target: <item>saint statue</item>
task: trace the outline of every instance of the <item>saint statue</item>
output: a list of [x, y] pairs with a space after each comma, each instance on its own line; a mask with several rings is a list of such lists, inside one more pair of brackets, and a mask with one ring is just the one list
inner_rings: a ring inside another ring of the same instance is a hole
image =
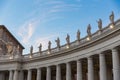
[[49, 41], [48, 44], [48, 51], [51, 51], [51, 41]]
[[77, 40], [80, 41], [80, 31], [78, 29], [77, 34]]
[[39, 47], [39, 51], [41, 54], [42, 50], [42, 46], [41, 42], [39, 46], [38, 49]]
[[102, 20], [100, 18], [98, 22], [97, 20], [98, 24], [99, 31], [102, 31]]
[[111, 15], [109, 17], [111, 23], [114, 24], [114, 12], [112, 11]]
[[33, 46], [31, 46], [30, 49], [30, 54], [34, 53], [33, 52]]
[[57, 43], [57, 48], [60, 48], [60, 41], [59, 36], [56, 41], [55, 39], [56, 45]]
[[69, 34], [67, 34], [66, 41], [69, 46], [70, 43], [70, 38]]
[[87, 33], [90, 38], [91, 35], [91, 25], [89, 24], [87, 28]]

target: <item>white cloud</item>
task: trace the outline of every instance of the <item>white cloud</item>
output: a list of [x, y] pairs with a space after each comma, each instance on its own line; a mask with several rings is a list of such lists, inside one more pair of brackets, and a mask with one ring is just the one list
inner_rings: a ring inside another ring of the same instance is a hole
[[34, 33], [36, 25], [37, 24], [30, 22], [32, 23], [29, 22], [27, 22], [22, 25], [24, 26], [21, 26], [18, 32], [18, 33], [21, 37], [22, 39], [22, 43], [27, 44], [28, 44], [29, 41]]
[[[49, 37], [45, 37], [39, 38], [41, 36], [36, 35], [36, 37], [39, 37], [36, 39], [30, 39], [32, 38], [34, 33], [36, 30], [37, 29], [38, 29], [37, 25], [41, 26], [43, 23], [47, 23], [49, 21], [64, 18], [64, 16], [59, 16], [61, 15], [57, 14], [59, 12], [72, 11], [80, 8], [81, 6], [81, 5], [66, 3], [64, 2], [66, 1], [54, 0], [49, 1], [45, 0], [46, 1], [40, 0], [36, 0], [36, 1], [35, 5], [38, 6], [37, 9], [33, 9], [35, 10], [30, 13], [26, 15], [26, 18], [30, 20], [25, 21], [21, 27], [20, 25], [20, 28], [18, 32], [19, 36], [21, 36], [21, 40], [23, 44], [24, 44], [28, 51], [28, 47], [30, 47], [33, 43], [33, 46], [38, 47], [40, 43], [42, 43], [43, 49], [47, 49], [48, 45], [48, 41], [51, 40], [57, 36], [58, 35], [50, 35]], [[38, 48], [34, 48], [36, 52], [37, 49]], [[40, 3], [43, 2], [43, 4]], [[45, 7], [48, 6], [47, 8]], [[42, 10], [41, 8], [42, 6]], [[40, 15], [37, 15], [38, 14]]]

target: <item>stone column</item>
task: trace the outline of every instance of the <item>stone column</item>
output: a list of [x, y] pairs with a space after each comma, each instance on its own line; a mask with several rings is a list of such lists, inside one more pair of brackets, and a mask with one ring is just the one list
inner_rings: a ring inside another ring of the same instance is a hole
[[120, 80], [120, 66], [119, 57], [117, 49], [112, 49], [112, 56], [113, 68], [113, 80]]
[[18, 70], [14, 70], [14, 75], [13, 80], [18, 80]]
[[61, 68], [59, 63], [56, 67], [56, 80], [61, 80]]
[[107, 80], [106, 65], [105, 55], [103, 54], [99, 54], [99, 58], [100, 70], [100, 80]]
[[20, 80], [24, 80], [24, 73], [22, 69], [20, 72], [19, 78]]
[[41, 80], [41, 68], [38, 68], [37, 71], [37, 80]]
[[13, 71], [11, 69], [9, 72], [9, 80], [13, 80]]
[[32, 78], [32, 70], [30, 68], [28, 71], [27, 80], [31, 80]]
[[71, 75], [72, 77], [71, 72], [71, 66], [70, 62], [67, 62], [66, 65], [66, 80], [71, 80]]
[[80, 60], [77, 60], [77, 80], [82, 80], [82, 64]]
[[49, 65], [47, 68], [47, 71], [46, 80], [51, 80], [51, 69]]
[[92, 57], [88, 57], [88, 80], [94, 80], [94, 70], [93, 65], [93, 61]]

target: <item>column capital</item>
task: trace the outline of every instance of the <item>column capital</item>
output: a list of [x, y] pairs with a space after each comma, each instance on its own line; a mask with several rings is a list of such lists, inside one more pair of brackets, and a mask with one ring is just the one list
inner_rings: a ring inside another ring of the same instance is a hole
[[115, 47], [116, 48], [112, 48], [111, 51], [113, 52], [117, 52], [117, 48]]
[[28, 69], [26, 70], [31, 71], [33, 69]]
[[42, 67], [39, 67], [35, 69], [39, 70], [42, 69], [40, 68]]
[[82, 59], [75, 60], [79, 63], [83, 62], [82, 61]]
[[11, 69], [9, 70], [7, 71], [15, 71]]

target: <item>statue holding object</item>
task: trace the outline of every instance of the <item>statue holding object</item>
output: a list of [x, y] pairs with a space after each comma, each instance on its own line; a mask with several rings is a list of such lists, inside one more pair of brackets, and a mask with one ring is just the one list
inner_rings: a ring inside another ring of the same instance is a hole
[[98, 24], [98, 27], [100, 32], [102, 32], [102, 20], [100, 18], [98, 22], [97, 20]]
[[68, 33], [66, 39], [67, 45], [70, 45], [70, 37]]
[[109, 17], [111, 23], [114, 24], [114, 12], [112, 11], [111, 15]]
[[87, 31], [88, 37], [91, 37], [91, 25], [89, 24], [87, 28]]
[[42, 45], [41, 42], [38, 48], [39, 48], [39, 53], [42, 53]]
[[57, 48], [60, 48], [60, 41], [59, 36], [56, 41], [55, 39], [56, 45], [57, 43]]

